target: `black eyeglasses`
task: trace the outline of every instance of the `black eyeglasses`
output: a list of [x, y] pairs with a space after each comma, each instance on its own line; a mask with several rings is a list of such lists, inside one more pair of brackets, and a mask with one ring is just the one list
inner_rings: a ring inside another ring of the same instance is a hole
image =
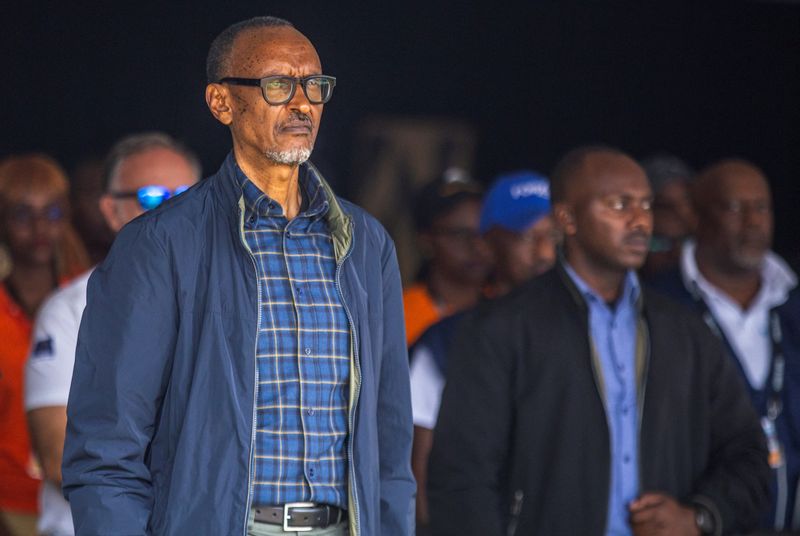
[[109, 195], [114, 198], [136, 198], [141, 208], [146, 211], [156, 208], [168, 198], [179, 195], [188, 189], [188, 185], [181, 186], [172, 191], [165, 187], [158, 185], [150, 185], [131, 191], [120, 191], [110, 192]]
[[280, 75], [268, 76], [260, 79], [250, 78], [228, 77], [220, 79], [217, 83], [227, 83], [236, 85], [260, 87], [265, 101], [271, 105], [281, 105], [291, 101], [295, 94], [296, 88], [299, 81], [309, 102], [313, 104], [323, 104], [329, 101], [336, 83], [336, 77], [324, 75], [314, 75], [298, 78]]

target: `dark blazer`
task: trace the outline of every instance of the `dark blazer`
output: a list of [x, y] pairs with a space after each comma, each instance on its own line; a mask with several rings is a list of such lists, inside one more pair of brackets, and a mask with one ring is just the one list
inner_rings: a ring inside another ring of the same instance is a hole
[[[465, 322], [448, 362], [448, 377], [436, 430], [429, 471], [429, 499], [434, 534], [506, 535], [515, 532], [521, 535], [603, 535], [606, 527], [610, 465], [609, 437], [598, 366], [590, 349], [587, 306], [560, 265], [508, 297], [485, 305]], [[716, 338], [695, 314], [672, 301], [643, 289], [640, 320], [648, 340], [639, 364], [640, 464], [640, 491], [662, 491], [685, 503], [698, 502], [712, 510], [725, 533], [754, 526], [765, 507], [769, 469], [760, 424], [737, 373]]]

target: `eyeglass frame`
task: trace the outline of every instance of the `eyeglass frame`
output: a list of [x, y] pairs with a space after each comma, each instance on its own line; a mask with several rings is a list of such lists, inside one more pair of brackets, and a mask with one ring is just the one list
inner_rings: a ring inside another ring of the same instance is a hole
[[[336, 85], [336, 77], [328, 75], [317, 74], [304, 77], [293, 77], [286, 75], [272, 75], [261, 78], [223, 77], [216, 82], [222, 84], [226, 83], [243, 86], [260, 87], [263, 99], [269, 104], [277, 106], [285, 104], [289, 102], [294, 98], [298, 84], [300, 84], [306, 97], [311, 104], [324, 104], [328, 102], [332, 96], [333, 90]], [[290, 79], [292, 82], [292, 86], [287, 98], [279, 102], [271, 102], [266, 95], [265, 82], [277, 79]], [[323, 79], [327, 81], [331, 84], [330, 92], [327, 99], [315, 102], [309, 97], [306, 85], [312, 79]]]
[[[146, 211], [152, 210], [163, 204], [167, 200], [183, 193], [189, 189], [192, 185], [183, 185], [171, 190], [161, 185], [146, 185], [135, 190], [115, 191], [107, 192], [111, 198], [118, 199], [134, 198], [142, 209]], [[147, 195], [147, 191], [151, 191], [154, 189], [159, 190], [162, 196], [161, 201], [153, 207], [145, 207], [142, 203], [142, 197]]]

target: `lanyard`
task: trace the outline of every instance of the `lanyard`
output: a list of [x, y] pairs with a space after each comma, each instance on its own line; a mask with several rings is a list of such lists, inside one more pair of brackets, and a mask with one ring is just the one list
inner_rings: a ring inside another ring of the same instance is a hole
[[[776, 420], [781, 413], [783, 408], [782, 393], [784, 386], [785, 359], [782, 350], [782, 332], [779, 315], [776, 310], [769, 310], [769, 332], [771, 344], [771, 364], [770, 379], [767, 385], [767, 417], [772, 421]], [[695, 282], [691, 293], [694, 300], [699, 309], [703, 319], [711, 329], [723, 342], [732, 356], [736, 356], [736, 352], [716, 319], [711, 312], [707, 304], [703, 299]]]

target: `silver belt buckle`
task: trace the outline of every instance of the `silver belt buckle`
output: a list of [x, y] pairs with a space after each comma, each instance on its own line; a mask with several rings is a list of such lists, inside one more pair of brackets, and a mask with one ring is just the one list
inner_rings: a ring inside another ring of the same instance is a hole
[[287, 532], [304, 532], [311, 531], [314, 527], [310, 526], [302, 527], [295, 527], [297, 526], [290, 527], [288, 524], [291, 518], [289, 511], [290, 508], [303, 507], [309, 508], [317, 506], [315, 503], [307, 502], [293, 502], [284, 504], [283, 521], [283, 529]]

